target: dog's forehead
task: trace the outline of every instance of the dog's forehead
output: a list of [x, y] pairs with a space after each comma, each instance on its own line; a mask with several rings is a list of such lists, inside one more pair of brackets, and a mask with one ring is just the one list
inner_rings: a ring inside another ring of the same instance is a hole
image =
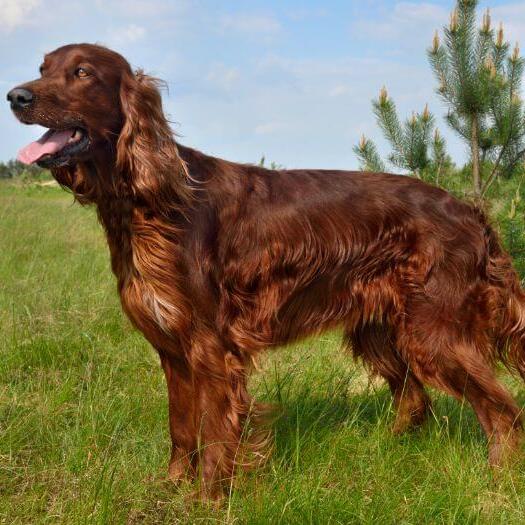
[[56, 62], [63, 64], [79, 63], [83, 61], [96, 62], [97, 65], [111, 64], [114, 68], [117, 63], [127, 63], [123, 57], [117, 53], [102, 46], [87, 44], [70, 44], [56, 49], [46, 54], [44, 58], [44, 65], [51, 65]]
[[86, 60], [86, 54], [79, 50], [60, 48], [44, 55], [43, 61], [40, 67], [48, 70], [52, 70], [60, 68], [68, 68], [69, 66]]
[[45, 55], [43, 63], [44, 65], [49, 66], [55, 64], [65, 64], [65, 63], [81, 61], [85, 59], [85, 54], [77, 50], [77, 51], [70, 50], [66, 52], [62, 52], [61, 50], [56, 50], [52, 52]]

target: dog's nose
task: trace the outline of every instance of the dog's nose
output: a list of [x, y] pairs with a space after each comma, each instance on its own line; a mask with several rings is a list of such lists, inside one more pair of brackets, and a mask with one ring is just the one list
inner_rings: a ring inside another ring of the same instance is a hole
[[18, 87], [11, 90], [7, 95], [7, 99], [10, 103], [12, 109], [22, 109], [28, 107], [32, 102], [34, 97], [32, 93], [28, 90], [24, 88], [18, 88]]

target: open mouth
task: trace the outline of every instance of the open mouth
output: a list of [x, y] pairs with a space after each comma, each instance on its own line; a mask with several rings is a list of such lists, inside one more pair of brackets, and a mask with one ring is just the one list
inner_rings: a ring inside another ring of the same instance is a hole
[[36, 163], [40, 166], [46, 168], [63, 166], [68, 164], [71, 160], [87, 150], [89, 146], [90, 142], [88, 134], [83, 128], [77, 127], [59, 130], [55, 129], [50, 129], [38, 140], [29, 144], [20, 150], [17, 157], [18, 160], [25, 164], [31, 164]]

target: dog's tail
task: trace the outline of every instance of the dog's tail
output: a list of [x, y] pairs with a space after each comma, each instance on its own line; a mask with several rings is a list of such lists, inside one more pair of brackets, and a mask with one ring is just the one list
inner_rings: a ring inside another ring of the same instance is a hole
[[487, 257], [486, 262], [486, 275], [489, 282], [492, 298], [490, 315], [492, 319], [493, 332], [495, 336], [498, 356], [508, 369], [517, 371], [525, 381], [525, 293], [521, 285], [519, 277], [512, 264], [511, 258], [503, 249], [496, 233], [487, 222], [484, 215], [479, 212], [481, 222], [484, 227], [484, 233]]

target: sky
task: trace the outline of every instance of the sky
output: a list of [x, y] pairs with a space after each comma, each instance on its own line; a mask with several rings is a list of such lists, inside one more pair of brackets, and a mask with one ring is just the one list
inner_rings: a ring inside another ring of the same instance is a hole
[[[262, 157], [289, 168], [307, 167], [353, 169], [359, 165], [352, 150], [362, 133], [378, 142], [382, 154], [388, 151], [372, 113], [371, 102], [384, 84], [397, 104], [401, 118], [409, 117], [413, 110], [421, 111], [427, 102], [446, 138], [453, 158], [459, 162], [465, 159], [465, 147], [447, 128], [442, 119], [447, 110], [435, 94], [436, 83], [425, 54], [435, 32], [447, 23], [454, 1], [333, 0], [329, 1], [295, 0], [93, 0], [0, 0], [0, 151], [0, 160], [12, 159], [20, 148], [43, 133], [41, 128], [20, 125], [11, 114], [4, 95], [11, 87], [36, 77], [44, 54], [62, 45], [77, 42], [101, 43], [123, 54], [132, 65], [167, 81], [169, 91], [164, 93], [164, 106], [182, 143], [216, 156], [240, 162], [256, 163]], [[525, 40], [525, 1], [492, 0], [480, 2], [480, 9], [490, 6], [494, 23], [503, 22], [508, 41]]]

